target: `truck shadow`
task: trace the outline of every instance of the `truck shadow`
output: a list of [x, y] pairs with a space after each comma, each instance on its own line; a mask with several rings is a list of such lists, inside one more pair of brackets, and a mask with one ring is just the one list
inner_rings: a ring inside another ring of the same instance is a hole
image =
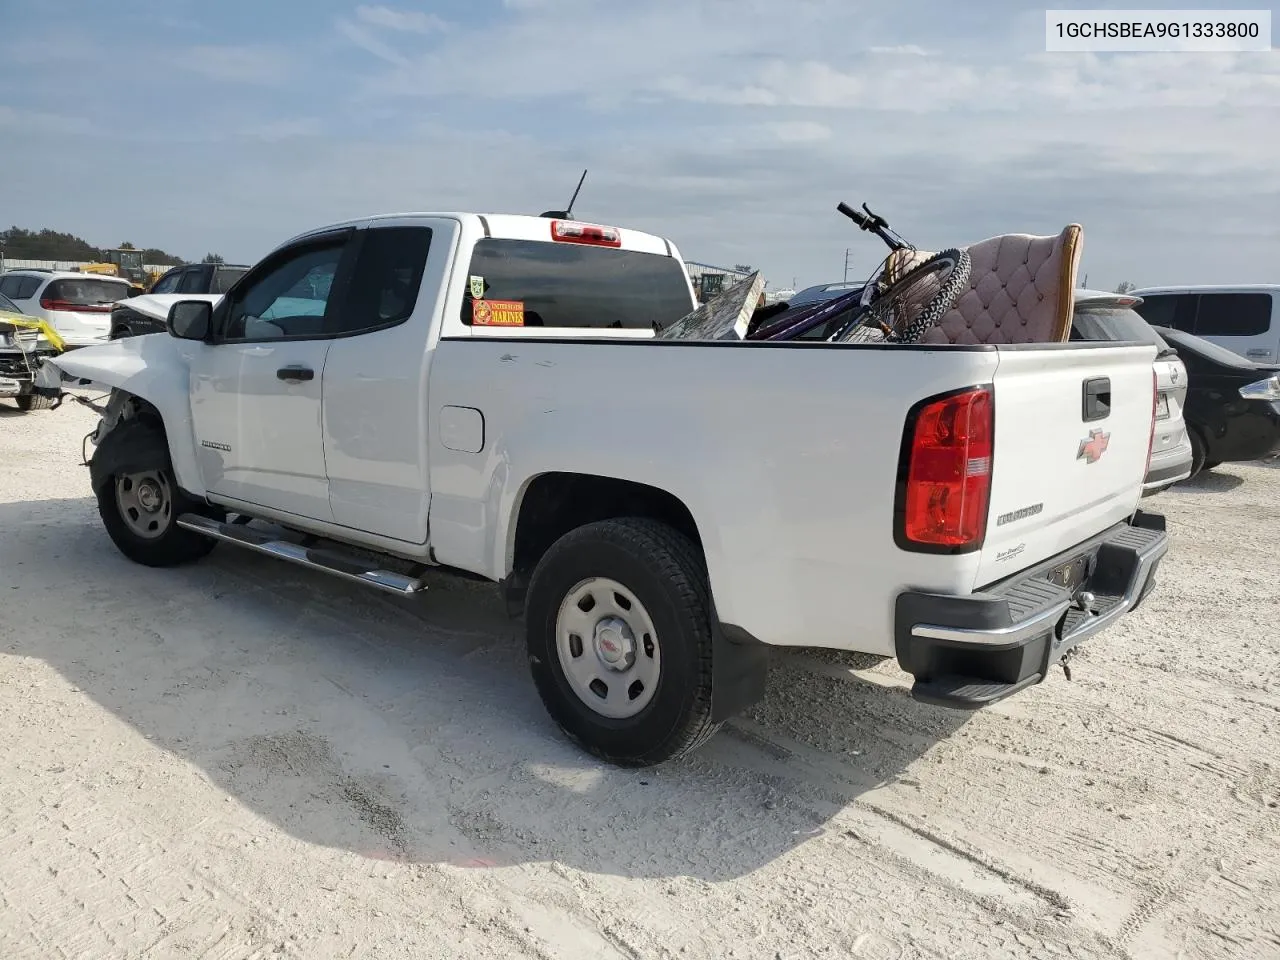
[[629, 877], [695, 877], [712, 882], [746, 875], [834, 828], [833, 820], [860, 796], [895, 782], [935, 745], [958, 731], [969, 715], [916, 704], [890, 671], [876, 670], [857, 680], [858, 658], [822, 652], [780, 655], [765, 700], [688, 759], [646, 770], [622, 770], [595, 761], [567, 742], [544, 712], [528, 675], [519, 624], [508, 619], [488, 585], [438, 576], [420, 601], [403, 601], [223, 546], [199, 565], [156, 571], [129, 563], [112, 547], [87, 499], [0, 504], [0, 563], [6, 627], [0, 653], [44, 660], [93, 701], [148, 738], [179, 761], [194, 765], [231, 798], [299, 840], [388, 860], [484, 867], [553, 860], [587, 871]]

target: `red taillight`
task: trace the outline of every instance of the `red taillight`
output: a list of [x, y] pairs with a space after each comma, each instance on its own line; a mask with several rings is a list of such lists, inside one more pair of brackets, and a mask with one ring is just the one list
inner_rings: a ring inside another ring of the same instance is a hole
[[1145, 471], [1149, 471], [1153, 451], [1154, 439], [1154, 435], [1156, 427], [1158, 406], [1158, 380], [1154, 368], [1152, 371], [1152, 400], [1151, 417], [1148, 448]]
[[990, 387], [979, 387], [939, 399], [924, 406], [916, 417], [908, 453], [907, 476], [902, 503], [902, 538], [912, 544], [948, 548], [978, 548], [984, 539], [990, 492], [993, 445], [993, 399]]
[[621, 247], [621, 237], [618, 228], [569, 221], [553, 220], [551, 226], [552, 239], [562, 242], [614, 247]]
[[47, 298], [40, 299], [40, 306], [47, 310], [68, 311], [82, 313], [109, 313], [111, 309], [111, 304], [95, 304], [89, 305], [79, 304], [64, 300]]

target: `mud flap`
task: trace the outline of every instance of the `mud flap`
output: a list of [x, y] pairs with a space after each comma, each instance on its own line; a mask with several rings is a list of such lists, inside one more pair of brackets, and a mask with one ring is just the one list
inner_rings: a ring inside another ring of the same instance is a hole
[[119, 424], [105, 436], [89, 462], [91, 485], [96, 494], [115, 475], [121, 473], [133, 473], [169, 466], [169, 453], [165, 434], [156, 426], [143, 420], [131, 419]]
[[712, 678], [712, 723], [720, 723], [742, 713], [761, 699], [766, 691], [769, 662], [769, 647], [738, 627], [721, 623], [713, 616], [712, 623], [713, 647]]

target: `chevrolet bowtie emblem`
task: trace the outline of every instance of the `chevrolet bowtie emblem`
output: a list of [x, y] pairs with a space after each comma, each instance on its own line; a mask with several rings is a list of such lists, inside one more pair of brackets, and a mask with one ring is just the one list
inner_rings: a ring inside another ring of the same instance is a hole
[[1108, 448], [1110, 435], [1099, 429], [1090, 430], [1089, 438], [1080, 441], [1078, 450], [1077, 459], [1082, 459], [1091, 464], [1096, 462]]

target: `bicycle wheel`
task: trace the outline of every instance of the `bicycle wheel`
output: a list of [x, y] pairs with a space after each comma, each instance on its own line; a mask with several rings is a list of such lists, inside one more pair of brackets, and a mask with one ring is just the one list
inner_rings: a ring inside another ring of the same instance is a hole
[[918, 341], [926, 331], [941, 321], [957, 299], [967, 288], [971, 273], [971, 260], [967, 251], [951, 248], [936, 254], [914, 268], [890, 285], [862, 310], [857, 312], [829, 338], [829, 342], [863, 342], [880, 339], [894, 343], [913, 343]]

